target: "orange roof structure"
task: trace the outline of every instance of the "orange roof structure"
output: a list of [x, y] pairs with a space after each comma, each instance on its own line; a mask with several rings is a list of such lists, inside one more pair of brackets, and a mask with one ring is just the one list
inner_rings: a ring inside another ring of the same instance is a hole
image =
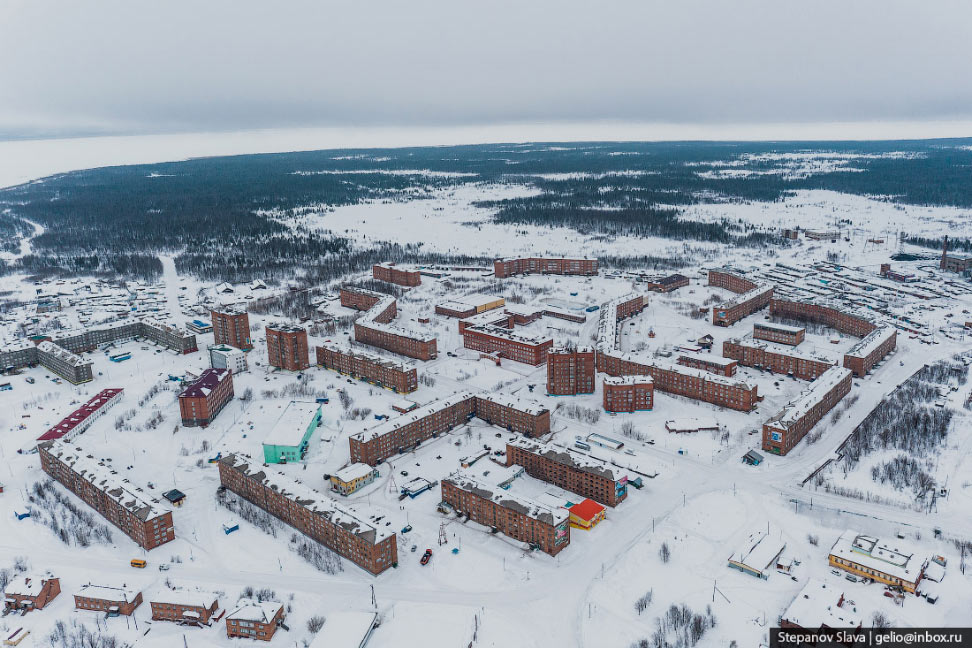
[[587, 521], [592, 521], [605, 510], [604, 506], [591, 499], [584, 499], [583, 501], [569, 508], [569, 513], [580, 519]]

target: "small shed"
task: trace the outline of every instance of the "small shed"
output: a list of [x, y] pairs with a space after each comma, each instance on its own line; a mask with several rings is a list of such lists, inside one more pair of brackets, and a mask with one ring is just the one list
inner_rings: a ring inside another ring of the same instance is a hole
[[758, 466], [762, 462], [764, 458], [762, 454], [754, 450], [750, 450], [743, 456], [742, 461], [749, 465]]
[[173, 489], [163, 493], [163, 497], [168, 501], [175, 507], [181, 507], [186, 497], [184, 493], [177, 489]]

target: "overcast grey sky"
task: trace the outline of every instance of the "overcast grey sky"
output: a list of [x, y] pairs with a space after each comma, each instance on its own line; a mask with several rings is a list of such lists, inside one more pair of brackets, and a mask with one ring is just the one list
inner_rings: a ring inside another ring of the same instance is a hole
[[1, 0], [0, 5], [0, 135], [109, 132], [138, 133], [316, 126], [450, 126], [521, 122], [596, 121], [737, 124], [808, 122], [969, 120], [972, 116], [972, 37], [972, 2], [878, 0], [652, 1], [399, 1], [205, 0], [54, 2], [39, 0]]

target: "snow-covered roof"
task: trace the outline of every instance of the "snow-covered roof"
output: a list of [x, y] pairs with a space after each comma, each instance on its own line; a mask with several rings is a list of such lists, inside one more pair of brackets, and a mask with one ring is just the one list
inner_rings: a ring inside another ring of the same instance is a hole
[[85, 480], [143, 521], [151, 520], [169, 511], [157, 500], [149, 499], [144, 495], [136, 493], [142, 489], [131, 484], [128, 479], [122, 477], [109, 465], [97, 460], [91, 455], [85, 455], [81, 448], [73, 448], [61, 441], [45, 441], [38, 445], [67, 466], [80, 478]]
[[278, 446], [297, 447], [301, 445], [310, 422], [316, 417], [321, 408], [320, 404], [300, 401], [290, 401], [286, 406], [262, 444], [266, 446]]
[[766, 422], [767, 425], [783, 429], [787, 429], [801, 419], [835, 387], [853, 373], [850, 369], [834, 366], [823, 373], [806, 389], [780, 411]]
[[918, 550], [908, 543], [899, 539], [885, 540], [876, 537], [860, 534], [853, 530], [845, 530], [833, 545], [829, 555], [847, 560], [910, 583], [916, 583], [927, 561]]
[[777, 536], [775, 537], [763, 530], [759, 530], [750, 534], [738, 549], [729, 557], [729, 561], [744, 565], [754, 570], [762, 572], [767, 569], [785, 548], [785, 542]]
[[806, 331], [804, 327], [793, 326], [767, 321], [753, 323], [755, 328], [760, 328], [790, 334], [796, 334], [802, 331]]
[[282, 603], [274, 601], [258, 601], [251, 599], [241, 599], [237, 604], [236, 608], [225, 617], [229, 620], [247, 621], [264, 624], [270, 623], [275, 618], [277, 614], [283, 607]]
[[180, 589], [163, 590], [153, 598], [152, 602], [185, 606], [199, 607], [207, 609], [213, 608], [218, 602], [218, 597], [215, 593], [199, 590], [178, 588]]
[[352, 347], [346, 344], [330, 341], [326, 341], [319, 346], [334, 352], [366, 360], [384, 367], [404, 372], [414, 368], [414, 364], [409, 362], [396, 359], [386, 359], [375, 353], [364, 350], [357, 347]]
[[42, 575], [32, 574], [21, 574], [9, 582], [4, 590], [4, 595], [16, 595], [26, 597], [34, 597], [40, 594], [43, 586], [43, 583], [54, 578], [50, 573]]
[[133, 603], [140, 593], [140, 592], [122, 587], [95, 585], [89, 583], [81, 587], [74, 595], [77, 596], [118, 603]]
[[266, 329], [277, 332], [286, 333], [295, 333], [305, 331], [304, 327], [298, 325], [275, 322], [266, 325]]
[[701, 430], [718, 429], [719, 425], [718, 421], [712, 417], [697, 417], [693, 418], [677, 418], [666, 421], [665, 426], [668, 431], [675, 432], [689, 432]]
[[230, 369], [220, 368], [210, 368], [201, 372], [198, 379], [188, 386], [179, 396], [179, 398], [191, 398], [206, 397], [224, 380], [230, 377], [231, 373]]
[[734, 295], [727, 300], [715, 306], [716, 310], [728, 310], [734, 307], [745, 303], [753, 299], [767, 295], [771, 296], [774, 290], [774, 286], [769, 284], [759, 283], [752, 289], [745, 292]]
[[350, 438], [365, 442], [385, 435], [409, 423], [416, 421], [433, 413], [450, 407], [473, 397], [473, 393], [464, 391], [438, 400], [405, 413], [397, 417], [387, 419], [380, 423], [355, 434]]
[[858, 628], [862, 623], [862, 616], [857, 610], [853, 602], [845, 600], [843, 592], [824, 582], [811, 578], [783, 613], [781, 619], [805, 629], [817, 629], [825, 626], [829, 628]]
[[510, 492], [485, 483], [461, 470], [453, 473], [443, 479], [443, 483], [448, 482], [457, 488], [474, 494], [484, 499], [490, 500], [501, 507], [510, 509], [545, 524], [555, 526], [567, 520], [569, 515], [565, 509], [552, 508], [536, 501]]
[[37, 439], [41, 441], [58, 439], [68, 435], [76, 428], [92, 417], [100, 412], [103, 408], [112, 403], [114, 398], [118, 396], [123, 390], [122, 388], [109, 388], [101, 391], [87, 402], [62, 420]]
[[436, 339], [434, 335], [413, 331], [386, 323], [377, 322], [375, 319], [396, 303], [396, 299], [392, 296], [356, 288], [352, 288], [354, 292], [370, 294], [379, 298], [377, 302], [360, 317], [356, 320], [355, 324], [376, 330], [422, 342], [430, 342]]
[[523, 344], [532, 345], [537, 345], [544, 344], [548, 342], [552, 343], [552, 337], [546, 335], [528, 336], [500, 327], [487, 324], [485, 325], [467, 325], [464, 331], [476, 331], [483, 334]]
[[344, 483], [349, 483], [368, 476], [373, 473], [376, 469], [368, 464], [360, 463], [353, 463], [333, 473], [332, 477]]
[[499, 302], [505, 302], [504, 298], [500, 296], [496, 296], [480, 294], [472, 294], [453, 298], [452, 301], [470, 307], [476, 308], [483, 307]]
[[680, 354], [679, 359], [684, 358], [693, 361], [721, 367], [727, 367], [737, 363], [737, 360], [709, 354], [704, 355], [700, 354], [687, 353], [683, 354]]
[[874, 330], [859, 341], [847, 351], [845, 355], [856, 357], [864, 358], [874, 351], [882, 344], [895, 337], [897, 333], [896, 329], [890, 326], [881, 326]]
[[38, 351], [52, 355], [71, 366], [75, 367], [88, 366], [92, 364], [91, 360], [82, 357], [48, 340], [46, 340], [37, 345]]
[[492, 309], [476, 314], [472, 315], [461, 320], [463, 327], [482, 327], [496, 324], [501, 322], [506, 323], [509, 319], [510, 315], [505, 309], [501, 310], [497, 309]]
[[802, 348], [802, 345], [798, 347], [783, 345], [773, 342], [745, 336], [746, 337], [726, 339], [726, 342], [737, 345], [744, 348], [759, 349], [772, 354], [798, 359], [834, 364], [835, 360], [817, 352], [807, 349]]
[[579, 471], [596, 475], [612, 481], [617, 481], [623, 476], [618, 474], [618, 469], [604, 461], [589, 455], [571, 452], [565, 448], [551, 444], [546, 444], [527, 438], [517, 436], [506, 442], [508, 445], [520, 448], [532, 454], [536, 454], [556, 463], [575, 469]]
[[[257, 481], [315, 514], [321, 516], [358, 537], [375, 544], [395, 534], [383, 526], [377, 526], [367, 521], [370, 512], [360, 513], [355, 509], [338, 502], [294, 478], [274, 470], [244, 454], [238, 453], [223, 457], [220, 462], [242, 473], [250, 479]], [[371, 512], [370, 517], [377, 517], [377, 513]]]
[[545, 307], [541, 307], [532, 305], [516, 304], [506, 304], [504, 307], [504, 311], [509, 314], [524, 316], [532, 316], [541, 315], [548, 309]]
[[336, 611], [338, 612], [328, 612], [325, 624], [312, 641], [308, 648], [363, 648], [366, 640], [378, 621], [377, 612]]
[[484, 391], [475, 394], [476, 398], [490, 402], [535, 416], [540, 415], [548, 411], [548, 408], [536, 401], [515, 396]]

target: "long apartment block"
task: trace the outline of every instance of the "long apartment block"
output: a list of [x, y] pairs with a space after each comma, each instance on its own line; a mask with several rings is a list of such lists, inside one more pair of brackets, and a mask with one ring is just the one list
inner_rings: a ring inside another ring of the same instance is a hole
[[627, 497], [627, 477], [622, 470], [590, 455], [582, 454], [560, 447], [525, 438], [516, 438], [507, 442], [506, 466], [521, 465], [528, 475], [608, 506], [615, 507]]
[[506, 278], [514, 275], [531, 274], [551, 274], [593, 276], [598, 274], [598, 260], [591, 258], [562, 258], [540, 257], [526, 257], [499, 259], [494, 261], [494, 273], [497, 278]]
[[502, 327], [490, 325], [484, 326], [465, 326], [462, 331], [463, 343], [464, 347], [470, 349], [487, 353], [497, 353], [500, 357], [535, 366], [539, 366], [547, 361], [547, 354], [553, 346], [553, 339], [545, 336], [536, 337], [519, 334]]
[[762, 449], [775, 454], [785, 455], [792, 450], [807, 433], [845, 396], [849, 393], [852, 385], [852, 370], [834, 366], [810, 384], [808, 388], [776, 414], [764, 423], [762, 430]]
[[421, 273], [417, 270], [410, 270], [392, 263], [381, 263], [373, 265], [372, 270], [374, 279], [387, 282], [406, 287], [413, 287], [421, 284]]
[[443, 479], [441, 483], [442, 500], [459, 513], [468, 515], [469, 519], [479, 524], [493, 528], [518, 541], [527, 543], [552, 556], [556, 555], [570, 543], [569, 513], [563, 508], [553, 508], [480, 481], [460, 471]]
[[77, 448], [60, 441], [43, 441], [37, 446], [42, 469], [72, 492], [143, 548], [149, 550], [173, 540], [175, 536], [171, 511], [164, 508], [160, 502], [152, 499], [139, 487], [133, 485], [110, 466]]
[[751, 411], [759, 401], [757, 386], [723, 376], [683, 366], [660, 362], [654, 359], [637, 357], [620, 351], [620, 334], [622, 322], [628, 317], [643, 310], [647, 303], [647, 298], [632, 294], [617, 298], [603, 305], [600, 310], [596, 349], [597, 370], [610, 376], [622, 376], [645, 375], [652, 378], [656, 390], [687, 397], [742, 411]]
[[863, 338], [844, 354], [843, 366], [852, 370], [856, 377], [864, 376], [879, 362], [896, 347], [896, 330], [892, 327], [880, 324], [870, 313], [841, 306], [836, 304], [805, 299], [787, 298], [773, 298], [770, 303], [770, 314], [774, 317], [813, 322], [826, 325], [846, 335]]
[[[387, 527], [371, 523], [367, 512], [362, 513], [340, 503], [295, 479], [277, 471], [243, 454], [229, 454], [219, 460], [218, 465], [221, 485], [286, 523], [310, 538], [320, 543], [369, 572], [377, 575], [398, 563], [396, 534]], [[373, 512], [370, 517], [378, 516]]]
[[[40, 364], [55, 372], [56, 361], [54, 357], [39, 350], [39, 345], [45, 341], [49, 341], [64, 351], [74, 354], [92, 351], [103, 345], [133, 340], [140, 338], [152, 341], [171, 350], [184, 354], [198, 351], [195, 335], [183, 329], [148, 319], [134, 321], [120, 322], [96, 328], [61, 334], [55, 337], [26, 340], [14, 346], [0, 350], [0, 369], [28, 367]], [[88, 369], [69, 370], [70, 380], [75, 377], [86, 378], [77, 382], [90, 381], [90, 361], [81, 358], [81, 363], [88, 363]], [[52, 366], [45, 364], [49, 360]]]
[[708, 274], [708, 285], [726, 289], [737, 294], [727, 301], [712, 307], [712, 324], [719, 326], [729, 326], [749, 315], [767, 306], [774, 295], [774, 287], [768, 284], [751, 281], [734, 270], [723, 268], [710, 270]]
[[410, 393], [418, 388], [417, 369], [401, 362], [384, 359], [376, 355], [331, 342], [327, 342], [316, 348], [316, 359], [319, 366], [364, 380], [400, 393]]
[[349, 440], [351, 461], [355, 463], [365, 463], [373, 466], [388, 458], [410, 450], [426, 440], [447, 432], [477, 417], [491, 424], [500, 426], [512, 431], [534, 437], [550, 433], [550, 411], [537, 403], [495, 394], [462, 392], [410, 411], [396, 418], [387, 420], [351, 436]]
[[775, 373], [787, 374], [803, 380], [814, 380], [833, 367], [835, 363], [827, 358], [810, 354], [793, 347], [786, 347], [754, 338], [727, 339], [723, 344], [723, 356], [732, 359], [744, 366], [770, 370]]
[[397, 300], [392, 296], [365, 289], [353, 287], [341, 287], [340, 292], [340, 302], [342, 306], [364, 311], [364, 315], [355, 320], [354, 335], [356, 341], [410, 357], [426, 361], [437, 358], [437, 341], [434, 336], [415, 332], [390, 324], [397, 314]]

